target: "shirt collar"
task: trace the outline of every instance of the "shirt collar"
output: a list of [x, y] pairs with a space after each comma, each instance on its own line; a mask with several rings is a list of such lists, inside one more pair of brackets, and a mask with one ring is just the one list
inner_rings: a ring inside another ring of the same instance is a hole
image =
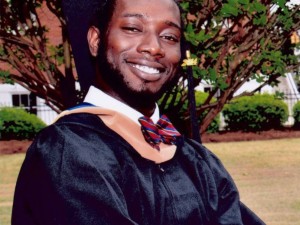
[[[125, 115], [135, 122], [139, 124], [138, 119], [144, 115], [129, 106], [110, 96], [105, 93], [99, 89], [93, 86], [91, 86], [86, 96], [85, 97], [84, 102], [86, 102], [92, 104], [96, 106], [115, 111], [119, 113], [121, 113]], [[151, 118], [155, 124], [159, 119], [159, 109], [156, 103], [155, 106], [155, 110]]]

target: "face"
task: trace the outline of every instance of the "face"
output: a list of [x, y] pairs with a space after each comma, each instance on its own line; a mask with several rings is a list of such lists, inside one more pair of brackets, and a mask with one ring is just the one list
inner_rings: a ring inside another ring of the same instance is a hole
[[[173, 0], [117, 0], [115, 9], [104, 40], [100, 40], [100, 48], [99, 52], [100, 56], [100, 63], [101, 81], [107, 92], [111, 95], [126, 102], [123, 97], [127, 95], [131, 98], [135, 98], [143, 99], [143, 96], [156, 100], [168, 86], [174, 78], [181, 57], [180, 42], [181, 37], [180, 18], [180, 13], [178, 7]], [[102, 67], [109, 68], [109, 71], [101, 69]], [[105, 52], [103, 57], [100, 51]]]

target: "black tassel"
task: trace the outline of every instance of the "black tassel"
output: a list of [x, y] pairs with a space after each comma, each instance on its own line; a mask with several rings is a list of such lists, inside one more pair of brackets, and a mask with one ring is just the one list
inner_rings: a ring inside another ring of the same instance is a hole
[[[194, 88], [193, 75], [192, 65], [187, 65], [187, 69], [188, 85], [188, 94], [190, 113], [190, 118], [192, 133], [192, 139], [200, 143], [202, 143], [200, 135], [200, 126], [198, 122], [196, 110], [196, 104]], [[187, 49], [186, 54], [187, 59], [190, 59], [190, 51], [188, 50]]]

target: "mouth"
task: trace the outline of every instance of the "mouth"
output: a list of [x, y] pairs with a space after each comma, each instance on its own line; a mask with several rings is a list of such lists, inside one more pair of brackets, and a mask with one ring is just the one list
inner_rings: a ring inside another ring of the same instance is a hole
[[135, 64], [131, 64], [131, 66], [142, 72], [150, 74], [158, 74], [164, 71], [161, 70], [163, 69], [160, 69], [156, 68], [143, 65]]
[[142, 79], [146, 81], [155, 81], [160, 79], [162, 75], [162, 74], [166, 72], [166, 68], [161, 64], [156, 62], [152, 62], [143, 60], [138, 61], [140, 60], [132, 61], [134, 60], [129, 61], [129, 60], [125, 62], [131, 67], [134, 74], [135, 74]]

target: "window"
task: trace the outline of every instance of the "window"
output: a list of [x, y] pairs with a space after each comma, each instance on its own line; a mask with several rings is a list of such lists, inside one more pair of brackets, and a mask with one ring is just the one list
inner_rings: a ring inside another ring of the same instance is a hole
[[204, 87], [204, 92], [209, 93], [212, 91], [212, 87]]
[[31, 93], [32, 94], [13, 94], [12, 97], [12, 102], [13, 106], [17, 107], [21, 107], [25, 109], [27, 111], [31, 113], [36, 114], [37, 113], [36, 106], [37, 102], [36, 101], [36, 97], [35, 95]]

